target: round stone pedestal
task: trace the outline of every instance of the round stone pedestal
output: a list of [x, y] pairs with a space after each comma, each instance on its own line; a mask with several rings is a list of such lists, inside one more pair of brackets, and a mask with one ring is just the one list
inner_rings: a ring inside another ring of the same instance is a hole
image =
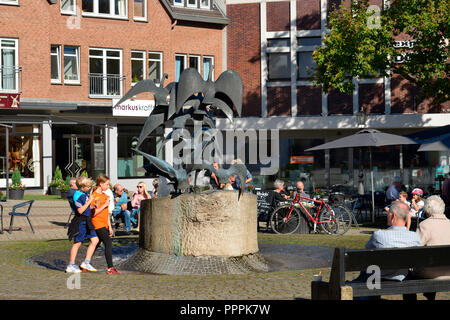
[[238, 201], [238, 191], [217, 191], [212, 193], [190, 194], [183, 194], [173, 198], [168, 197], [145, 200], [141, 203], [139, 248], [135, 255], [120, 265], [121, 269], [145, 272], [167, 274], [213, 274], [257, 272], [268, 272], [268, 266], [265, 260], [258, 252], [256, 195], [249, 193], [243, 193]]

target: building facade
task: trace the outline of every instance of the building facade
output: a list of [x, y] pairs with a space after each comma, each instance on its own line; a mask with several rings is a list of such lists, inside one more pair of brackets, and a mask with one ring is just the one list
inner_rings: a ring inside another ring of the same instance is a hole
[[[109, 175], [113, 183], [121, 183], [131, 190], [135, 190], [137, 181], [143, 180], [151, 185], [151, 177], [142, 168], [146, 160], [130, 152], [131, 144], [137, 137], [154, 102], [151, 94], [138, 95], [127, 108], [113, 110], [113, 104], [138, 81], [149, 78], [159, 82], [167, 74], [164, 85], [177, 80], [183, 68], [194, 67], [206, 78], [211, 70], [215, 76], [225, 69], [225, 26], [230, 22], [223, 12], [224, 6], [216, 0], [42, 0], [35, 1], [19, 0], [0, 0], [0, 97], [0, 123], [12, 125], [9, 134], [9, 151], [5, 151], [5, 129], [0, 128], [1, 133], [2, 176], [5, 177], [5, 162], [9, 161], [10, 175], [17, 168], [21, 173], [23, 181], [27, 187], [42, 188], [45, 192], [57, 165], [62, 170], [64, 178], [86, 172], [93, 177], [102, 172]], [[155, 150], [160, 138], [152, 137], [145, 142], [145, 150]], [[0, 189], [5, 187], [6, 181], [0, 177]], [[170, 159], [170, 147], [165, 152]], [[14, 98], [15, 104], [7, 101]]]
[[[321, 87], [314, 85], [311, 73], [315, 66], [312, 52], [320, 45], [327, 31], [328, 15], [334, 7], [342, 2], [337, 0], [227, 0], [227, 13], [230, 23], [227, 27], [227, 40], [228, 68], [236, 71], [242, 75], [244, 83], [244, 118], [236, 120], [236, 127], [275, 130], [279, 130], [280, 158], [280, 171], [275, 176], [257, 177], [258, 184], [269, 186], [276, 176], [292, 183], [300, 179], [305, 181], [309, 190], [318, 187], [327, 187], [334, 184], [341, 184], [356, 188], [362, 178], [367, 190], [370, 190], [369, 160], [367, 149], [353, 148], [311, 152], [305, 152], [309, 148], [356, 132], [363, 127], [358, 125], [357, 114], [361, 111], [367, 114], [366, 128], [378, 129], [385, 132], [403, 135], [427, 128], [438, 127], [450, 124], [450, 102], [435, 107], [427, 101], [416, 103], [417, 88], [399, 75], [367, 79], [352, 79], [355, 86], [353, 94], [343, 94], [335, 90], [324, 93]], [[437, 186], [436, 175], [437, 167], [449, 165], [449, 154], [441, 152], [417, 152], [418, 145], [374, 148], [375, 190], [383, 190], [390, 184], [395, 175], [402, 175], [406, 186], [412, 188], [417, 186], [425, 188]], [[389, 5], [388, 1], [372, 0], [371, 4], [381, 7]], [[409, 46], [408, 39], [399, 37], [396, 46]], [[219, 127], [225, 130], [231, 127], [226, 121], [219, 121]], [[360, 175], [360, 165], [364, 167], [365, 175]]]

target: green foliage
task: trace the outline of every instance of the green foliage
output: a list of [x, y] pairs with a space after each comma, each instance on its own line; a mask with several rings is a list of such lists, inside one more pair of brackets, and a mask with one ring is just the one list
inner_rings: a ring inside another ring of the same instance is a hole
[[60, 166], [56, 166], [54, 174], [53, 179], [49, 184], [50, 187], [58, 187], [64, 184], [64, 180], [62, 178], [62, 173], [59, 167]]
[[12, 175], [11, 180], [12, 180], [12, 184], [10, 185], [10, 189], [24, 189], [26, 188], [24, 184], [22, 184], [21, 180], [21, 176], [20, 171], [16, 168]]
[[[432, 96], [434, 103], [441, 103], [449, 100], [450, 85], [449, 80], [448, 47], [450, 16], [450, 0], [401, 0], [391, 1], [391, 6], [387, 9], [380, 12], [379, 24], [374, 26], [375, 19], [374, 12], [369, 9], [368, 0], [356, 1], [352, 1], [351, 7], [342, 6], [330, 14], [329, 23], [330, 33], [325, 36], [322, 47], [318, 48], [313, 54], [317, 64], [315, 79], [316, 84], [322, 84], [324, 93], [333, 88], [346, 93], [352, 93], [354, 86], [351, 81], [353, 77], [366, 78], [388, 76], [396, 72], [422, 89], [419, 100]], [[395, 38], [400, 34], [415, 41], [413, 48], [394, 48]], [[404, 63], [394, 63], [395, 57], [401, 54], [405, 54]]]
[[81, 174], [81, 176], [87, 177], [88, 178], [89, 177], [87, 171], [84, 170]]

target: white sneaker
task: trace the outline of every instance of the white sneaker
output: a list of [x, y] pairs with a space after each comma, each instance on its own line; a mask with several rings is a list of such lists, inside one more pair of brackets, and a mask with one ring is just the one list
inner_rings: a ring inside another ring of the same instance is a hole
[[80, 268], [87, 270], [91, 272], [97, 272], [98, 270], [93, 267], [90, 263], [83, 262], [80, 266]]
[[73, 264], [69, 264], [66, 268], [65, 272], [68, 273], [81, 273], [81, 271], [79, 267], [77, 265]]

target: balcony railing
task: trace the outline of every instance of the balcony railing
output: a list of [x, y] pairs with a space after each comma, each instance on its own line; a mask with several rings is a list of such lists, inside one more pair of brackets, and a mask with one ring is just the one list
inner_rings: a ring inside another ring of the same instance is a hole
[[89, 97], [103, 97], [112, 98], [121, 97], [123, 94], [123, 88], [125, 76], [116, 74], [92, 74], [94, 73], [88, 75], [89, 79]]
[[21, 93], [22, 85], [22, 67], [0, 66], [0, 92], [7, 93]]

